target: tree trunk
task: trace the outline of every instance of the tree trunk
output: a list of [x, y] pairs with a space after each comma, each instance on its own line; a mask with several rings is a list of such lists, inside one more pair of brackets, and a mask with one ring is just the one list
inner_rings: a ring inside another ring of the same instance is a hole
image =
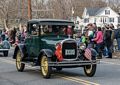
[[7, 32], [8, 30], [8, 20], [4, 19], [4, 27]]

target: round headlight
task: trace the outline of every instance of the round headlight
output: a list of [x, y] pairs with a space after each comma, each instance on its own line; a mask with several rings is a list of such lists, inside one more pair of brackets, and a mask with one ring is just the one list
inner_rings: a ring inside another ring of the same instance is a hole
[[85, 43], [81, 43], [79, 47], [80, 49], [84, 50], [86, 48], [86, 44]]

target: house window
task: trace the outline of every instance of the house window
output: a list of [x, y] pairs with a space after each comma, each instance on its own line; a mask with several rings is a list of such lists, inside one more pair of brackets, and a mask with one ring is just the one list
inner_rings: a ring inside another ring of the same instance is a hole
[[79, 24], [79, 21], [76, 21], [76, 24]]
[[104, 18], [105, 22], [107, 22], [106, 18]]
[[114, 18], [109, 18], [109, 22], [114, 22]]
[[101, 17], [100, 21], [103, 22], [103, 18]]
[[95, 24], [97, 19], [95, 18], [94, 18], [94, 22]]
[[120, 17], [118, 17], [118, 23], [120, 23]]
[[105, 14], [108, 15], [106, 14], [110, 14], [110, 10], [105, 10]]
[[106, 23], [107, 21], [106, 17], [101, 17], [101, 20], [99, 20], [103, 23]]
[[85, 18], [84, 21], [84, 23], [89, 23], [89, 18]]

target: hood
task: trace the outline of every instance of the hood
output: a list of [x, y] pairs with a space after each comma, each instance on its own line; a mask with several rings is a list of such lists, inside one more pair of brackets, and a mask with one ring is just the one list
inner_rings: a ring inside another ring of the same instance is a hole
[[52, 36], [51, 35], [49, 36], [44, 36], [41, 38], [41, 42], [42, 41], [44, 46], [42, 46], [46, 49], [50, 49], [55, 50], [55, 46], [58, 42], [59, 43], [68, 38], [67, 36], [59, 36], [61, 35], [54, 36], [56, 35]]

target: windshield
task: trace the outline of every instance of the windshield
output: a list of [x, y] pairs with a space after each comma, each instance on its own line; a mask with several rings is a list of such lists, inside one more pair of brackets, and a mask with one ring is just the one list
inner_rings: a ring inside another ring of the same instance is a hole
[[41, 26], [41, 35], [72, 35], [73, 33], [73, 27], [71, 26], [63, 26], [59, 25], [61, 26], [57, 25], [43, 25], [45, 26]]

